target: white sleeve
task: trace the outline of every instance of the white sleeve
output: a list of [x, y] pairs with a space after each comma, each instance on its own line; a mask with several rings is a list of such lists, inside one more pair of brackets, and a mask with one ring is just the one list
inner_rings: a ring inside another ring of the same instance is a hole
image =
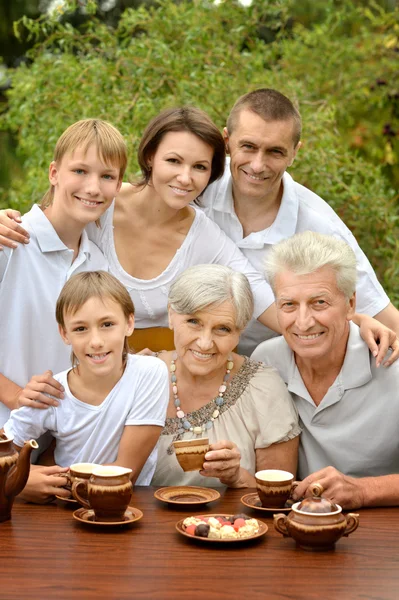
[[353, 235], [345, 225], [345, 229], [334, 235], [346, 242], [352, 249], [355, 252], [357, 264], [356, 306], [356, 312], [374, 316], [387, 307], [390, 301], [388, 296], [378, 280], [372, 266]]
[[[355, 237], [347, 226], [327, 203], [318, 196], [307, 190], [305, 195], [300, 191], [299, 204], [299, 211], [297, 227], [297, 232], [308, 230], [334, 236], [348, 244], [355, 253], [357, 264], [356, 308], [358, 312], [374, 316], [389, 305], [389, 298], [380, 284], [368, 259], [360, 247]], [[308, 194], [311, 194], [310, 199], [307, 200]], [[297, 189], [302, 190], [301, 185]]]
[[53, 406], [42, 410], [24, 406], [11, 412], [9, 420], [4, 424], [4, 429], [8, 437], [14, 437], [14, 443], [18, 446], [22, 447], [27, 440], [33, 439], [37, 440], [41, 435], [48, 431], [54, 432], [55, 428], [55, 411]]
[[[152, 357], [140, 357], [140, 372], [136, 383], [134, 397], [132, 401], [131, 409], [126, 418], [125, 425], [155, 425], [163, 427], [165, 423], [167, 406], [169, 401], [169, 381], [168, 370], [165, 364], [160, 359]], [[138, 371], [137, 364], [135, 371]]]
[[3, 279], [8, 266], [9, 261], [11, 257], [13, 250], [5, 247], [3, 247], [3, 249], [0, 253], [0, 283], [1, 283]]
[[234, 270], [243, 273], [248, 278], [254, 297], [254, 315], [256, 319], [268, 308], [275, 302], [274, 295], [270, 286], [263, 276], [255, 269], [232, 240], [222, 231], [216, 223], [212, 221], [202, 213], [202, 219], [196, 237], [191, 245], [189, 252], [192, 252], [191, 264], [205, 264], [214, 263], [228, 266]]

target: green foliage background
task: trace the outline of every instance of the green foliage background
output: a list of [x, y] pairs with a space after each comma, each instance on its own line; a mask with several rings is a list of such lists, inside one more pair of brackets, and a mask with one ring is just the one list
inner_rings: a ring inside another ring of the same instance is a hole
[[[372, 1], [329, 0], [319, 3], [311, 22], [295, 17], [297, 9], [295, 0], [258, 0], [249, 7], [244, 7], [234, 0], [227, 0], [216, 5], [205, 0], [180, 1], [161, 0], [154, 6], [126, 10], [114, 29], [96, 19], [96, 2], [89, 0], [87, 8], [89, 15], [84, 25], [75, 30], [60, 12], [32, 21], [25, 17], [15, 26], [18, 36], [32, 36], [38, 43], [30, 53], [31, 62], [13, 71], [8, 108], [0, 118], [0, 127], [15, 133], [24, 168], [23, 177], [15, 178], [10, 189], [0, 191], [0, 205], [16, 207], [23, 211], [39, 200], [47, 185], [47, 170], [57, 138], [68, 125], [81, 118], [96, 116], [112, 121], [127, 138], [131, 150], [130, 173], [133, 177], [137, 170], [135, 154], [142, 131], [150, 118], [166, 106], [190, 103], [207, 110], [221, 129], [233, 103], [238, 96], [256, 87], [275, 87], [299, 104], [304, 123], [303, 146], [291, 171], [297, 180], [312, 189], [330, 203], [353, 232], [375, 268], [393, 303], [399, 304], [399, 254], [396, 186], [399, 182], [398, 158], [399, 152], [399, 9], [386, 10]], [[70, 2], [70, 11], [74, 10], [76, 2]]]

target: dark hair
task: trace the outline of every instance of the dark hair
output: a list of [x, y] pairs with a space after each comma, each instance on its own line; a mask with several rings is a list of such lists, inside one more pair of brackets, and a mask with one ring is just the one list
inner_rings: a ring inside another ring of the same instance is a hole
[[138, 160], [142, 173], [142, 179], [136, 183], [142, 185], [148, 184], [151, 178], [151, 169], [149, 162], [156, 151], [164, 135], [169, 132], [176, 132], [185, 131], [193, 133], [211, 147], [214, 151], [212, 162], [209, 184], [218, 179], [223, 175], [225, 164], [225, 145], [222, 134], [207, 114], [203, 111], [197, 108], [189, 106], [165, 109], [151, 120], [144, 132], [138, 150]]
[[288, 98], [276, 90], [267, 88], [262, 88], [248, 93], [242, 96], [237, 100], [232, 109], [227, 120], [227, 129], [230, 136], [237, 124], [240, 112], [244, 109], [248, 109], [256, 114], [266, 121], [286, 121], [292, 119], [294, 126], [293, 138], [294, 146], [297, 146], [301, 136], [301, 130], [302, 126], [300, 113]]

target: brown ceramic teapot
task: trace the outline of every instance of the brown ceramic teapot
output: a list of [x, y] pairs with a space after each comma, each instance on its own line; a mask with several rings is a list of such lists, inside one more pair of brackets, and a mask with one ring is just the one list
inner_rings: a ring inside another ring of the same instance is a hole
[[350, 513], [344, 517], [342, 513], [342, 507], [321, 496], [322, 489], [319, 484], [315, 484], [312, 489], [313, 497], [306, 498], [301, 502], [293, 504], [291, 512], [287, 515], [281, 513], [274, 515], [274, 528], [285, 537], [291, 537], [296, 541], [298, 546], [307, 550], [325, 550], [334, 548], [336, 541], [342, 536], [347, 536], [358, 528], [359, 522], [359, 514]]
[[14, 499], [24, 488], [28, 479], [30, 468], [30, 456], [33, 449], [37, 449], [38, 445], [35, 440], [31, 440], [25, 443], [19, 454], [13, 444], [12, 439], [8, 439], [4, 434], [0, 433], [0, 523], [11, 518], [11, 511]]

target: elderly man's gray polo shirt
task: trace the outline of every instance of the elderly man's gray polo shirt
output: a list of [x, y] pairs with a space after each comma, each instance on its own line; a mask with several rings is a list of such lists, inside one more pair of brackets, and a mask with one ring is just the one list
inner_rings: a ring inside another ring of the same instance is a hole
[[294, 355], [283, 337], [276, 338], [261, 343], [252, 355], [253, 359], [261, 361], [278, 369], [294, 399], [300, 417], [302, 432], [299, 456], [299, 470], [298, 475], [302, 479], [311, 473], [329, 465], [333, 466], [345, 474], [357, 477], [376, 476], [399, 472], [399, 361], [387, 369], [375, 367], [375, 361], [361, 337], [357, 326], [351, 323], [346, 355], [341, 371], [319, 405], [315, 405], [306, 388], [295, 362]]

